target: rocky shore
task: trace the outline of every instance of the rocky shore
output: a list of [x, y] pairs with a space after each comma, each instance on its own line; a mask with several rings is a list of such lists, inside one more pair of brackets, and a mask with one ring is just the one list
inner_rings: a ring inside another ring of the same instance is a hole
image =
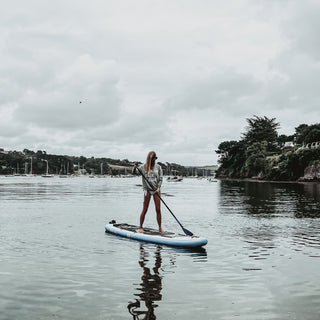
[[320, 182], [320, 165], [312, 165], [307, 167], [306, 167], [304, 171], [304, 175], [298, 179], [298, 181], [309, 182]]
[[320, 182], [320, 165], [313, 165], [306, 167], [304, 171], [304, 175], [299, 178], [300, 179], [294, 180], [271, 180], [265, 179], [265, 178], [262, 174], [257, 176], [244, 178], [232, 178], [222, 174], [218, 176], [216, 176], [217, 179], [224, 180], [244, 181], [259, 182], [269, 182], [286, 183], [307, 182]]

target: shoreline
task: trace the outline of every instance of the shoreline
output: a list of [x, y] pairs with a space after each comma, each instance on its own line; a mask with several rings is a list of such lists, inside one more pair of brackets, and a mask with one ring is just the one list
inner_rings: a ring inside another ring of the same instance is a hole
[[263, 180], [251, 178], [224, 178], [216, 177], [215, 179], [227, 181], [241, 181], [250, 182], [269, 183], [290, 184], [312, 184], [310, 183], [316, 184], [320, 184], [320, 181], [316, 180], [309, 181], [301, 180], [290, 181], [282, 180], [281, 181], [277, 180]]

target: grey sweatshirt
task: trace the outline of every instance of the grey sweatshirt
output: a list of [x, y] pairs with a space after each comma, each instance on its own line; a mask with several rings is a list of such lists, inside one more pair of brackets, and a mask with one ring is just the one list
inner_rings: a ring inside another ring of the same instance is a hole
[[[148, 180], [149, 184], [146, 182], [144, 178], [142, 178], [143, 189], [149, 191], [155, 191], [158, 187], [162, 185], [163, 177], [163, 172], [161, 166], [157, 164], [155, 164], [155, 166], [154, 170], [147, 174], [144, 168], [144, 165], [140, 165], [139, 168], [139, 170], [143, 173], [147, 180]], [[139, 174], [139, 171], [137, 170], [132, 172], [137, 173]], [[149, 185], [150, 183], [150, 187]]]

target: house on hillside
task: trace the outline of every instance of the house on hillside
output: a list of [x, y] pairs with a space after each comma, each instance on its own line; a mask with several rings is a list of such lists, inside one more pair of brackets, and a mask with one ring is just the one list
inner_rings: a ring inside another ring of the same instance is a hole
[[289, 152], [289, 151], [293, 150], [293, 149], [295, 146], [293, 141], [287, 141], [289, 142], [285, 142], [284, 146], [282, 148], [282, 152], [285, 153]]

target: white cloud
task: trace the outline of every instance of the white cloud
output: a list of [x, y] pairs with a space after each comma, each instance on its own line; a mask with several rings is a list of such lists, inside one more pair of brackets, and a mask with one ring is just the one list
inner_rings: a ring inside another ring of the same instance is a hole
[[154, 149], [160, 155], [159, 160], [186, 164], [207, 164], [216, 162], [215, 148], [223, 140], [238, 140], [246, 124], [245, 119], [255, 114], [273, 117], [280, 122], [282, 133], [291, 134], [300, 123], [315, 123], [319, 117], [319, 100], [318, 95], [320, 46], [317, 39], [319, 3], [315, 1], [261, 1], [241, 0], [224, 2], [218, 1], [179, 1], [128, 0], [58, 1], [54, 2], [33, 0], [27, 2], [12, 0], [0, 13], [0, 146], [9, 149], [43, 149], [55, 153], [135, 159], [143, 161], [148, 151]]

